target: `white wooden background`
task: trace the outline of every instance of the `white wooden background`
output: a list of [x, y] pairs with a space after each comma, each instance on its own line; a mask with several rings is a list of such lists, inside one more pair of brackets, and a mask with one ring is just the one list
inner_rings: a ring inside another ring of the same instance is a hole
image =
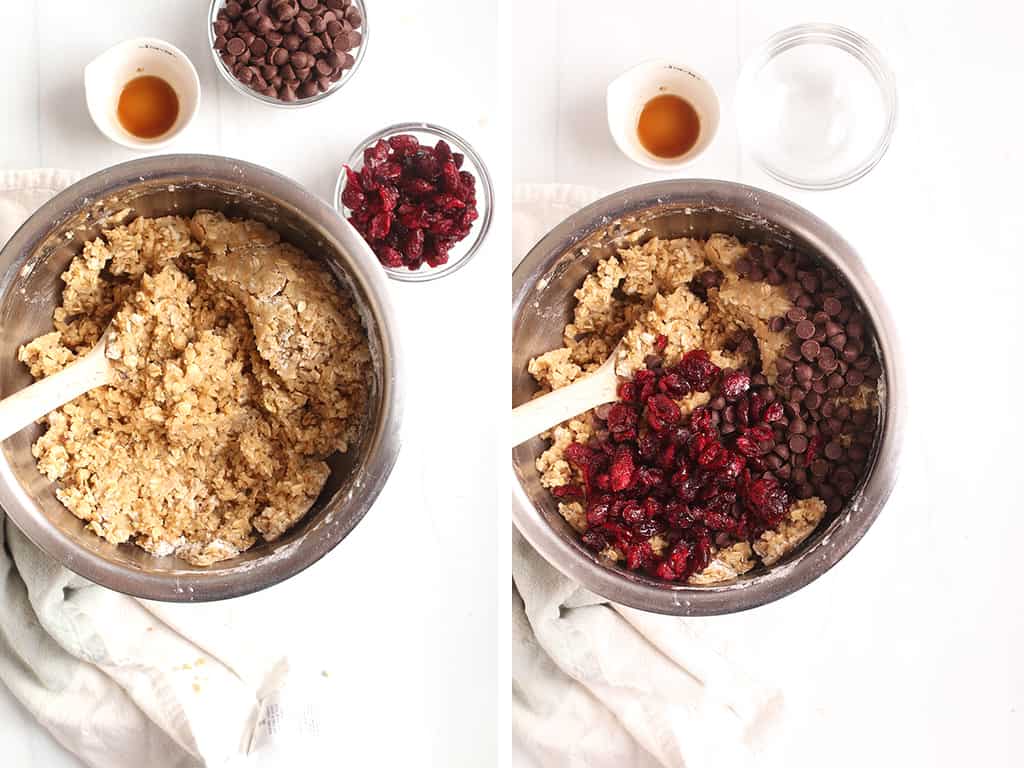
[[[823, 217], [858, 248], [895, 312], [906, 352], [912, 425], [897, 490], [875, 526], [853, 552], [830, 573], [795, 595], [747, 614], [703, 620], [701, 630], [729, 647], [737, 664], [807, 700], [820, 722], [813, 730], [794, 728], [784, 763], [790, 767], [1022, 765], [1024, 753], [1020, 707], [1024, 698], [1024, 663], [1019, 652], [1024, 636], [1017, 562], [1024, 523], [1020, 489], [1021, 433], [1024, 417], [1020, 393], [1022, 252], [1020, 231], [1022, 159], [1020, 6], [1000, 3], [791, 0], [631, 0], [627, 3], [564, 0], [531, 6], [508, 97], [515, 106], [516, 123], [505, 130], [513, 150], [513, 181], [577, 183], [610, 191], [665, 176], [636, 167], [617, 152], [605, 126], [604, 88], [619, 72], [647, 58], [664, 57], [692, 66], [712, 80], [722, 102], [721, 130], [713, 146], [684, 175], [738, 180], [780, 193]], [[890, 152], [871, 174], [844, 190], [817, 193], [791, 190], [773, 182], [739, 154], [734, 119], [734, 89], [741, 62], [761, 41], [785, 26], [812, 21], [837, 22], [862, 33], [882, 48], [896, 72], [901, 102], [898, 128]]]
[[[336, 756], [322, 764], [480, 766], [491, 762], [498, 738], [494, 712], [499, 696], [496, 633], [498, 595], [507, 596], [508, 575], [498, 576], [499, 549], [494, 432], [505, 408], [504, 317], [493, 310], [507, 301], [507, 262], [500, 235], [494, 235], [473, 263], [454, 276], [425, 285], [393, 285], [408, 373], [404, 449], [387, 488], [367, 518], [331, 555], [290, 582], [237, 603], [238, 611], [268, 612], [268, 631], [278, 627], [280, 648], [319, 661], [344, 692]], [[120, 40], [145, 34], [163, 38], [183, 49], [198, 67], [203, 90], [201, 110], [191, 128], [165, 151], [225, 154], [261, 164], [288, 175], [329, 200], [342, 162], [359, 139], [388, 124], [412, 120], [437, 122], [470, 139], [497, 173], [502, 163], [495, 128], [496, 4], [450, 0], [368, 1], [369, 47], [358, 75], [337, 95], [312, 108], [298, 111], [275, 110], [240, 96], [219, 78], [207, 47], [208, 0], [106, 0], [102, 3], [29, 1], [4, 4], [6, 74], [0, 82], [0, 168], [60, 167], [88, 172], [141, 155], [108, 142], [88, 120], [81, 82], [82, 68], [94, 55]], [[0, 685], [0, 766], [78, 766]]]

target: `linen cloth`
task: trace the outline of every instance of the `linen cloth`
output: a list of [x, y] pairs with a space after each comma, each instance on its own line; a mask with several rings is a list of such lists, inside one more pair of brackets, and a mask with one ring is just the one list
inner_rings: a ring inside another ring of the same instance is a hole
[[[201, 766], [321, 764], [314, 756], [321, 752], [326, 681], [316, 671], [299, 666], [280, 652], [267, 618], [260, 612], [260, 596], [210, 604], [178, 605], [138, 600], [96, 585], [63, 568], [28, 541], [0, 510], [0, 680], [59, 742], [85, 764], [99, 768], [190, 768]], [[78, 178], [72, 171], [44, 170], [0, 172], [0, 243], [5, 243], [34, 209]]]
[[[780, 688], [755, 679], [731, 663], [726, 652], [705, 628], [709, 619], [688, 619], [651, 614], [614, 604], [582, 588], [552, 567], [513, 529], [512, 713], [514, 746], [521, 761], [548, 768], [737, 768], [774, 765], [794, 706]], [[513, 194], [513, 268], [542, 235], [566, 217], [601, 196], [597, 190], [569, 185], [518, 185]]]

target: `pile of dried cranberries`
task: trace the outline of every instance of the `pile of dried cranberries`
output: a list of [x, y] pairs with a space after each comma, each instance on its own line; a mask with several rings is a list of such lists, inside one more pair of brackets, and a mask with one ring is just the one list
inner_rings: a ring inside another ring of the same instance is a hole
[[[565, 458], [582, 473], [583, 486], [572, 484], [552, 489], [561, 500], [580, 499], [585, 505], [588, 530], [581, 536], [585, 545], [597, 552], [612, 545], [625, 554], [627, 567], [672, 581], [683, 581], [709, 565], [713, 537], [748, 541], [779, 525], [790, 507], [790, 494], [770, 470], [765, 456], [772, 450], [773, 424], [785, 420], [784, 407], [762, 376], [753, 376], [742, 370], [720, 370], [703, 350], [692, 350], [671, 368], [649, 367], [619, 386], [619, 401], [598, 410], [607, 427], [585, 444], [574, 443], [566, 448]], [[710, 392], [713, 401], [723, 399], [731, 420], [726, 424], [721, 409], [701, 405], [684, 418], [676, 401], [694, 392]], [[668, 543], [660, 556], [654, 553], [649, 539], [657, 534]]]
[[342, 204], [350, 210], [349, 222], [361, 233], [384, 266], [393, 268], [404, 267], [417, 271], [424, 263], [433, 268], [447, 263], [451, 248], [468, 235], [478, 215], [476, 204], [476, 180], [472, 173], [461, 169], [465, 156], [453, 152], [447, 142], [440, 140], [432, 147], [420, 144], [416, 137], [405, 133], [381, 140], [364, 151], [364, 163], [359, 173], [346, 165], [347, 182], [342, 195]]

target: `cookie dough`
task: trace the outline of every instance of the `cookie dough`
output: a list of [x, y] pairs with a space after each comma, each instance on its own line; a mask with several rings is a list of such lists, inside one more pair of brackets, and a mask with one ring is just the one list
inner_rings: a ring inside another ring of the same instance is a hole
[[19, 357], [37, 379], [57, 371], [92, 349], [110, 322], [106, 353], [117, 375], [117, 383], [95, 389], [47, 415], [45, 432], [32, 447], [40, 472], [58, 483], [57, 498], [95, 533], [115, 544], [131, 542], [157, 556], [174, 555], [202, 567], [235, 556], [261, 539], [273, 541], [301, 519], [321, 491], [330, 471], [324, 460], [335, 451], [345, 452], [358, 438], [367, 407], [371, 362], [366, 333], [349, 295], [323, 266], [256, 221], [231, 221], [217, 212], [201, 211], [190, 217], [139, 218], [117, 225], [86, 245], [65, 271], [62, 301], [54, 313], [55, 330], [21, 347]]
[[[530, 362], [529, 370], [539, 385], [539, 394], [564, 386], [599, 367], [622, 339], [617, 353], [616, 372], [626, 378], [645, 367], [659, 334], [668, 340], [659, 355], [667, 365], [675, 364], [685, 352], [699, 348], [707, 350], [715, 364], [723, 368], [758, 367], [771, 384], [777, 379], [776, 362], [791, 342], [787, 333], [771, 330], [770, 322], [794, 307], [783, 286], [743, 278], [735, 267], [749, 247], [732, 236], [713, 234], [706, 240], [649, 238], [639, 231], [616, 254], [600, 262], [575, 293], [576, 305], [572, 322], [565, 328], [562, 347], [542, 354]], [[690, 578], [690, 584], [713, 584], [733, 579], [761, 562], [770, 566], [803, 542], [824, 518], [827, 507], [822, 499], [814, 497], [793, 502], [785, 520], [774, 530], [765, 532], [755, 542], [718, 540], [710, 566]], [[545, 434], [551, 444], [535, 462], [543, 486], [552, 488], [578, 481], [563, 454], [571, 442], [585, 443], [595, 431], [591, 413], [576, 417]], [[587, 529], [586, 516], [580, 502], [559, 503], [561, 514], [580, 533]], [[871, 410], [878, 403], [874, 389], [867, 385], [850, 402], [850, 407]], [[710, 399], [708, 393], [695, 393], [677, 402], [684, 416]], [[624, 554], [609, 546], [602, 554], [620, 561]], [[656, 535], [650, 542], [656, 554], [664, 544]]]

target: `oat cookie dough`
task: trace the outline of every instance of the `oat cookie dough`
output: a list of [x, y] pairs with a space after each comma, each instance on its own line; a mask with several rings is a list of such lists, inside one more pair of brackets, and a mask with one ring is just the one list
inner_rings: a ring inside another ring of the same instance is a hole
[[[866, 326], [848, 293], [834, 279], [802, 257], [743, 242], [731, 236], [716, 233], [706, 239], [646, 237], [642, 231], [623, 239], [628, 244], [597, 264], [577, 291], [573, 321], [564, 329], [563, 346], [533, 358], [528, 369], [542, 393], [565, 386], [599, 367], [622, 339], [615, 364], [617, 373], [626, 380], [652, 364], [669, 369], [689, 351], [703, 349], [722, 371], [755, 371], [762, 387], [770, 387], [787, 409], [765, 454], [758, 458], [792, 490], [792, 501], [780, 524], [742, 541], [712, 530], [711, 563], [688, 577], [689, 584], [705, 585], [729, 581], [759, 565], [775, 563], [808, 538], [830, 510], [837, 510], [856, 484], [855, 470], [866, 462], [877, 403], [878, 361], [869, 355]], [[582, 475], [566, 458], [566, 449], [574, 443], [586, 445], [607, 428], [599, 408], [568, 421], [543, 436], [550, 442], [535, 463], [543, 486], [558, 491], [582, 487]], [[561, 514], [581, 536], [588, 528], [586, 504], [569, 494], [558, 494]], [[696, 391], [674, 400], [684, 418], [700, 406], [725, 416], [725, 403], [715, 403], [708, 392]], [[648, 540], [653, 556], [662, 556], [669, 544], [657, 533]], [[601, 553], [614, 560], [626, 562], [626, 554], [611, 543]]]
[[190, 217], [139, 218], [113, 227], [85, 246], [63, 275], [63, 301], [53, 314], [55, 330], [21, 347], [19, 357], [37, 378], [56, 372], [92, 348], [110, 321], [107, 355], [117, 375], [117, 383], [91, 391], [46, 416], [46, 431], [32, 447], [40, 472], [58, 483], [57, 496], [88, 528], [112, 543], [132, 542], [158, 556], [174, 554], [200, 567], [235, 556], [261, 539], [274, 540], [299, 521], [319, 494], [330, 472], [324, 460], [335, 451], [345, 451], [357, 440], [367, 407], [370, 361], [366, 332], [348, 294], [322, 266], [258, 222], [229, 220], [217, 212], [201, 211]]

